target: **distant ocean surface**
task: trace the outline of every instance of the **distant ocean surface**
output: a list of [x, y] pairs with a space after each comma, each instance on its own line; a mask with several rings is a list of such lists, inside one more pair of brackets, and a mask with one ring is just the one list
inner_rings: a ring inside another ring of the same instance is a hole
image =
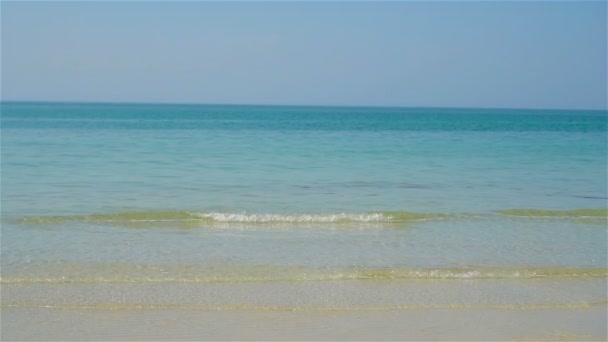
[[[1, 275], [3, 308], [32, 306], [106, 308], [154, 307], [247, 308], [345, 308], [458, 307], [477, 306], [502, 307], [606, 305], [607, 247], [607, 117], [606, 111], [475, 109], [120, 104], [1, 103], [2, 181]], [[171, 286], [224, 285], [215, 292], [186, 296], [184, 291], [159, 291], [144, 287], [156, 284]], [[263, 283], [275, 295], [264, 297], [261, 290], [229, 290], [227, 285], [245, 286]], [[113, 284], [122, 290], [87, 291], [81, 286]], [[383, 290], [343, 287], [360, 279]], [[420, 281], [433, 282], [417, 292], [402, 289]], [[296, 295], [281, 287], [285, 282], [304, 289]], [[81, 284], [64, 293], [52, 284]], [[462, 281], [476, 281], [478, 292], [469, 292]], [[141, 291], [128, 294], [129, 284], [143, 286]]]

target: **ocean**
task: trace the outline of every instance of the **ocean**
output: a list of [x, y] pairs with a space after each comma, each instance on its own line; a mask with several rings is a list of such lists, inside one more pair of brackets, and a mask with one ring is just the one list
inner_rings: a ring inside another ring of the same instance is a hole
[[[607, 111], [553, 110], [143, 104], [9, 103], [1, 104], [1, 265], [2, 313], [40, 308], [74, 310], [133, 310], [274, 311], [459, 310], [479, 308], [495, 310], [565, 309], [605, 311], [607, 300]], [[19, 336], [10, 322], [2, 329]], [[595, 327], [602, 338], [606, 322]]]

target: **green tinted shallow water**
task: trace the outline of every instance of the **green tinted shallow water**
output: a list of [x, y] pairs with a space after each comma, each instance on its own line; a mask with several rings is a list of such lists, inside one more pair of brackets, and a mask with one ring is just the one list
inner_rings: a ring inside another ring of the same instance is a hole
[[[606, 208], [607, 112], [389, 108], [61, 104], [2, 103], [2, 203], [1, 280], [4, 285], [102, 284], [191, 283], [195, 285], [286, 282], [304, 284], [358, 281], [366, 283], [429, 281], [448, 284], [442, 291], [465, 281], [506, 281], [513, 283], [551, 279], [563, 283], [576, 279], [605, 287], [607, 251]], [[543, 302], [548, 305], [577, 302], [564, 296]], [[499, 305], [515, 304], [517, 291]], [[416, 304], [388, 301], [383, 306]], [[457, 305], [467, 305], [468, 298], [460, 298]], [[330, 288], [338, 295], [340, 285]]]
[[497, 212], [506, 215], [521, 217], [529, 217], [552, 218], [604, 218], [608, 217], [608, 209], [585, 209], [563, 210], [550, 210], [528, 209], [512, 209], [508, 210], [502, 210]]
[[[191, 222], [197, 223], [201, 225], [212, 225], [216, 223], [246, 223], [263, 225], [280, 223], [291, 224], [326, 224], [330, 225], [341, 224], [376, 223], [396, 223], [412, 221], [433, 220], [466, 219], [482, 218], [491, 214], [466, 214], [418, 213], [403, 211], [359, 213], [309, 213], [277, 214], [253, 213], [206, 212], [186, 211], [141, 211], [139, 212], [125, 212], [110, 214], [99, 214], [60, 216], [40, 216], [22, 217], [14, 220], [15, 223], [30, 224], [52, 224], [72, 222], [87, 222], [119, 225], [133, 223]], [[601, 220], [608, 218], [608, 209], [602, 209], [549, 210], [527, 209], [508, 209], [495, 212], [502, 215], [527, 218], [571, 218], [575, 219], [584, 218]]]
[[194, 221], [202, 224], [225, 223], [241, 223], [264, 224], [284, 223], [289, 224], [310, 223], [314, 224], [369, 223], [391, 223], [431, 219], [439, 219], [459, 216], [455, 215], [438, 214], [428, 213], [394, 212], [346, 213], [279, 214], [247, 213], [202, 212], [184, 211], [151, 211], [149, 212], [127, 212], [112, 214], [100, 214], [65, 216], [46, 216], [24, 217], [17, 219], [16, 222], [30, 224], [48, 224], [74, 221], [95, 222], [120, 225], [124, 223], [141, 222], [189, 222]]

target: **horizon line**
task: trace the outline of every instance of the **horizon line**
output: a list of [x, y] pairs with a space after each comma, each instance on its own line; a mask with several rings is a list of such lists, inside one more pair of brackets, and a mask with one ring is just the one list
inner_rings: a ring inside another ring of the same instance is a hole
[[448, 106], [405, 105], [368, 105], [324, 104], [305, 104], [251, 103], [227, 103], [183, 102], [155, 102], [133, 101], [117, 101], [63, 100], [0, 100], [0, 104], [10, 103], [31, 104], [87, 104], [110, 105], [174, 105], [197, 106], [245, 106], [276, 107], [316, 107], [339, 108], [391, 108], [395, 109], [399, 108], [404, 109], [461, 109], [484, 110], [521, 110], [544, 111], [550, 110], [553, 111], [567, 111], [571, 110], [584, 111], [591, 111], [608, 112], [608, 106], [605, 108], [572, 108], [524, 107], [498, 107]]

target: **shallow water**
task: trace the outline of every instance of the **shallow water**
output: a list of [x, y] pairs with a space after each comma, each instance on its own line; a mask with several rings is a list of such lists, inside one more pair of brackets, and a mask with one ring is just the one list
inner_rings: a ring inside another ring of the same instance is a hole
[[232, 310], [254, 308], [299, 310], [309, 308], [348, 310], [425, 308], [430, 309], [510, 309], [543, 308], [583, 310], [606, 306], [607, 246], [607, 113], [599, 111], [557, 111], [311, 107], [2, 103], [2, 209], [1, 274], [3, 311], [47, 307], [85, 308], [210, 309]]

